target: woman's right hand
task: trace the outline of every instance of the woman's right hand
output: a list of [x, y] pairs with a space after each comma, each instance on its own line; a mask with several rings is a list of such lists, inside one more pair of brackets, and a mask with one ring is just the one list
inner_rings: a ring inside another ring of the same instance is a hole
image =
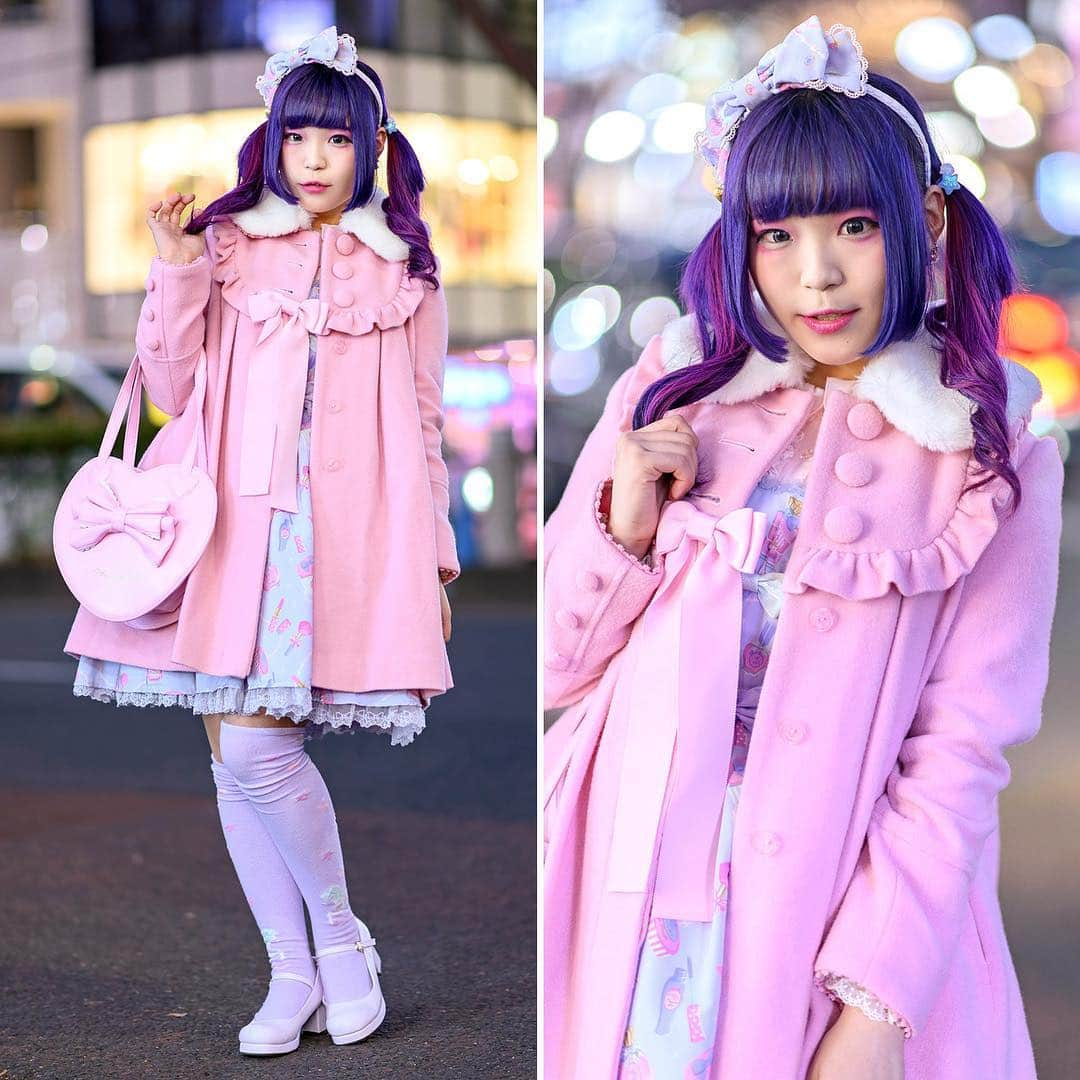
[[636, 558], [642, 558], [653, 542], [664, 502], [669, 498], [675, 500], [682, 498], [694, 485], [697, 469], [697, 437], [688, 422], [677, 414], [671, 414], [637, 430], [623, 433], [617, 443], [607, 528], [611, 536]]
[[180, 265], [186, 265], [198, 259], [206, 250], [205, 233], [187, 234], [179, 222], [185, 208], [196, 196], [176, 194], [152, 203], [148, 208], [147, 221], [156, 243], [158, 254], [164, 261]]

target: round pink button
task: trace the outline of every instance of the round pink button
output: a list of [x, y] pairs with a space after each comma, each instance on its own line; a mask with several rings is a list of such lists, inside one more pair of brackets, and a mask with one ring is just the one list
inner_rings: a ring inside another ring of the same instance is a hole
[[152, 277], [146, 284], [147, 290], [151, 292], [155, 291], [156, 286], [156, 282]]
[[347, 307], [353, 303], [354, 295], [352, 291], [345, 289], [338, 289], [333, 292], [333, 300], [335, 304], [341, 307]]
[[824, 529], [828, 536], [835, 542], [845, 544], [855, 542], [863, 533], [863, 520], [860, 514], [852, 508], [844, 506], [839, 506], [832, 509], [827, 512], [824, 519]]
[[565, 608], [557, 611], [555, 615], [555, 620], [558, 625], [566, 629], [573, 630], [579, 629], [581, 625], [581, 619], [577, 614], [570, 610]]
[[871, 402], [859, 402], [850, 408], [847, 415], [847, 422], [850, 432], [859, 439], [868, 440], [877, 437], [881, 432], [883, 425], [883, 419], [879, 410]]
[[353, 274], [353, 270], [346, 262], [334, 263], [331, 269], [333, 276], [339, 279], [349, 279]]
[[755, 849], [763, 854], [771, 856], [777, 853], [780, 849], [782, 845], [781, 839], [776, 833], [769, 831], [757, 831], [752, 838], [752, 843]]
[[835, 626], [837, 620], [837, 616], [834, 610], [828, 607], [818, 607], [811, 612], [810, 619], [811, 625], [819, 632], [827, 632]]
[[337, 354], [342, 355], [346, 353], [348, 347], [346, 342], [342, 340], [337, 342], [334, 346], [334, 350]]
[[155, 312], [151, 309], [147, 309], [145, 312], [145, 317], [149, 323], [155, 321]]
[[338, 236], [335, 242], [336, 249], [340, 254], [347, 255], [352, 254], [356, 246], [356, 242], [354, 238], [346, 233]]
[[779, 731], [782, 738], [789, 743], [796, 744], [803, 742], [806, 736], [806, 730], [803, 724], [793, 721], [782, 721], [779, 725]]
[[835, 474], [840, 481], [850, 487], [860, 487], [868, 483], [873, 474], [873, 466], [869, 459], [864, 455], [856, 451], [852, 451], [843, 454], [838, 457], [834, 466]]
[[589, 592], [596, 592], [600, 590], [602, 586], [602, 579], [596, 573], [589, 571], [580, 571], [576, 578], [576, 583], [579, 589]]
[[341, 403], [337, 400], [331, 400], [328, 404], [329, 411], [334, 412], [340, 412], [342, 408]]

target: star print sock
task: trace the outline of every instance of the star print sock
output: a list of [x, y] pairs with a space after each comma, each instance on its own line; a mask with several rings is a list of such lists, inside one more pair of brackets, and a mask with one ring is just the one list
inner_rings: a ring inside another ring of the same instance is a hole
[[[217, 804], [227, 849], [249, 906], [262, 935], [268, 954], [272, 975], [295, 974], [313, 981], [316, 968], [310, 950], [302, 895], [263, 822], [227, 767], [211, 757], [212, 773], [217, 792]], [[271, 979], [268, 995], [256, 1015], [260, 1019], [282, 1019], [296, 1014], [309, 994], [309, 987], [293, 979]]]
[[[325, 781], [304, 748], [303, 728], [257, 728], [221, 723], [220, 748], [222, 758], [263, 823], [302, 894], [307, 905], [316, 949], [356, 943], [358, 932], [349, 903], [336, 817]], [[339, 1003], [364, 996], [372, 985], [362, 952], [353, 949], [318, 960], [326, 1002]]]

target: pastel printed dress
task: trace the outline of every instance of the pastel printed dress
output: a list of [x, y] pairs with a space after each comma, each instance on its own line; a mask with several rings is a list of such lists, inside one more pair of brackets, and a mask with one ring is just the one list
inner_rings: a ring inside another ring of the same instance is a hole
[[[770, 524], [755, 573], [743, 575], [741, 650], [733, 742], [720, 827], [714, 884], [715, 912], [711, 923], [650, 918], [638, 968], [620, 1063], [619, 1080], [695, 1080], [708, 1074], [713, 1055], [720, 996], [732, 841], [748, 747], [783, 600], [781, 582], [799, 526], [806, 484], [826, 393], [848, 388], [853, 380], [828, 379], [828, 391], [815, 387], [815, 402], [800, 431], [778, 455], [749, 498], [748, 505], [766, 513]], [[858, 984], [835, 987], [861, 1008]]]
[[[163, 671], [82, 656], [78, 664], [72, 693], [122, 705], [180, 705], [198, 714], [233, 713], [251, 715], [264, 708], [268, 714], [304, 723], [309, 738], [320, 737], [327, 732], [375, 728], [389, 732], [392, 745], [407, 745], [425, 727], [424, 707], [416, 690], [389, 688], [383, 691], [353, 692], [311, 686], [314, 625], [313, 620], [314, 543], [310, 480], [312, 405], [317, 336], [309, 333], [308, 374], [299, 441], [296, 514], [274, 510], [271, 523], [256, 646], [247, 678], [191, 672]], [[309, 296], [319, 297], [319, 281], [317, 275]]]

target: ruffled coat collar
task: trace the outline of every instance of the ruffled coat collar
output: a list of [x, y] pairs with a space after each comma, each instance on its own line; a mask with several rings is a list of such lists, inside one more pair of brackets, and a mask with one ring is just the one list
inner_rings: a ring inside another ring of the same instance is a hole
[[[387, 196], [385, 191], [375, 187], [371, 201], [366, 206], [354, 208], [342, 213], [338, 227], [354, 236], [386, 261], [406, 261], [409, 256], [409, 246], [390, 230], [381, 204]], [[245, 234], [252, 237], [282, 236], [311, 227], [313, 215], [301, 206], [282, 199], [267, 187], [254, 207], [231, 215], [232, 219]]]
[[[960, 392], [940, 384], [941, 356], [928, 332], [921, 329], [914, 339], [894, 343], [872, 357], [852, 385], [852, 395], [873, 403], [893, 426], [903, 431], [924, 448], [942, 453], [970, 449], [974, 444], [971, 416], [974, 403]], [[752, 348], [740, 370], [725, 386], [701, 400], [712, 403], [733, 404], [751, 401], [777, 388], [811, 388], [806, 378], [815, 361], [789, 338], [786, 360], [776, 362]], [[671, 321], [662, 331], [662, 355], [665, 368], [670, 371], [703, 360], [694, 314]], [[1029, 414], [1042, 393], [1038, 377], [1019, 363], [1003, 357], [1008, 381], [1007, 413], [1010, 429]], [[763, 307], [758, 306], [758, 314], [769, 330], [782, 335], [782, 329]]]

